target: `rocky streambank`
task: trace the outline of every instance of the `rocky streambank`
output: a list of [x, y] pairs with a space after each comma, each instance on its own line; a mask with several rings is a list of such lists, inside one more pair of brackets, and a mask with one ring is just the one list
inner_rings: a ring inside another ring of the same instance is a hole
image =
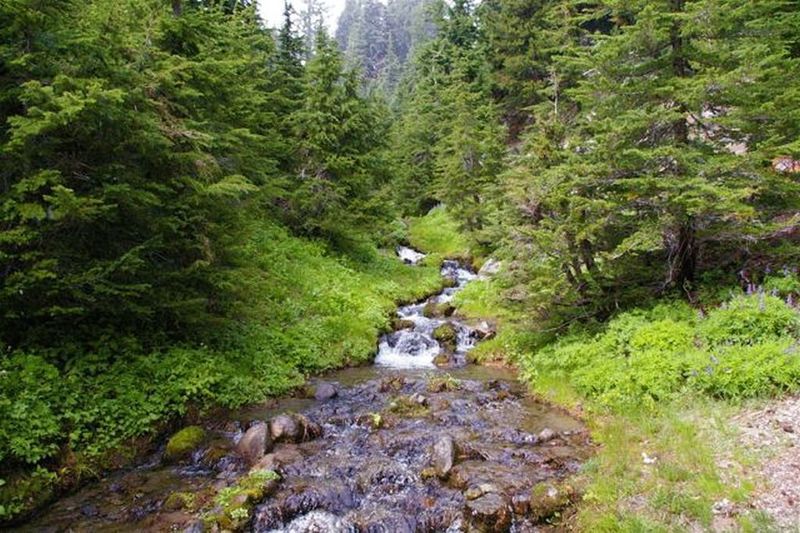
[[304, 398], [287, 398], [271, 405], [242, 411], [225, 424], [203, 428], [203, 436], [191, 451], [178, 458], [167, 455], [167, 446], [145, 466], [115, 475], [60, 502], [26, 528], [31, 531], [174, 530], [206, 531], [233, 530], [301, 532], [310, 531], [510, 531], [534, 531], [571, 503], [576, 495], [568, 480], [592, 450], [585, 430], [577, 421], [534, 402], [506, 370], [466, 369], [460, 373], [402, 373], [363, 369], [339, 373], [340, 383], [322, 382]]
[[[398, 310], [395, 331], [381, 338], [375, 366], [340, 371], [294, 394], [220, 416], [208, 417], [173, 434], [154, 454], [136, 468], [119, 471], [59, 501], [21, 529], [27, 531], [237, 531], [330, 532], [537, 531], [550, 526], [578, 496], [569, 480], [592, 451], [587, 431], [578, 421], [529, 397], [511, 371], [466, 365], [468, 350], [492, 331], [462, 322], [454, 315], [450, 300], [477, 275], [455, 262], [446, 260], [441, 271], [450, 285], [440, 294]], [[401, 254], [408, 263], [422, 260], [424, 256], [405, 249]]]

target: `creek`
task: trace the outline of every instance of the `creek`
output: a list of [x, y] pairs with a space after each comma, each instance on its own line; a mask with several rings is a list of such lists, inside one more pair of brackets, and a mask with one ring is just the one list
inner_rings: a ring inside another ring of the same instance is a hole
[[[254, 531], [312, 532], [543, 531], [575, 497], [567, 480], [592, 452], [587, 431], [577, 420], [530, 397], [511, 369], [467, 365], [467, 354], [480, 339], [490, 334], [485, 324], [476, 324], [460, 319], [449, 305], [455, 294], [479, 275], [454, 261], [444, 261], [442, 271], [450, 286], [428, 300], [398, 308], [394, 331], [380, 338], [374, 365], [338, 371], [312, 381], [306, 391], [207, 419], [202, 424], [206, 436], [201, 444], [179, 461], [165, 461], [165, 444], [134, 468], [116, 471], [53, 504], [20, 529], [26, 531], [213, 531], [222, 526]], [[269, 481], [256, 495], [239, 496], [242, 510], [210, 527], [210, 518], [225, 512], [225, 496], [252, 471], [276, 471], [281, 479]], [[408, 248], [398, 249], [400, 258], [413, 265], [425, 256]], [[255, 456], [248, 454], [260, 428], [262, 433]]]

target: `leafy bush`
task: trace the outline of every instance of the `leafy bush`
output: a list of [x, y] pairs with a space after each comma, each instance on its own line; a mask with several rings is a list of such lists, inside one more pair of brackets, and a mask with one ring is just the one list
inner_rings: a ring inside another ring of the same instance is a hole
[[728, 398], [743, 398], [770, 395], [797, 389], [800, 382], [800, 356], [794, 339], [782, 339], [764, 342], [760, 344], [725, 347], [717, 351], [698, 353], [692, 365], [689, 382], [692, 387], [715, 397]]
[[763, 295], [738, 296], [702, 318], [685, 304], [662, 305], [649, 310], [636, 310], [621, 314], [611, 320], [603, 331], [595, 335], [579, 334], [564, 337], [528, 355], [524, 362], [527, 376], [533, 380], [560, 376], [570, 380], [577, 391], [610, 407], [636, 404], [653, 405], [658, 401], [667, 400], [686, 388], [692, 388], [713, 396], [734, 399], [763, 396], [800, 388], [800, 359], [796, 347], [800, 314], [779, 299]]
[[707, 319], [701, 324], [700, 333], [703, 340], [713, 346], [740, 344], [756, 344], [784, 337], [797, 337], [800, 332], [800, 315], [779, 298], [761, 293], [750, 296], [738, 296], [710, 312]]

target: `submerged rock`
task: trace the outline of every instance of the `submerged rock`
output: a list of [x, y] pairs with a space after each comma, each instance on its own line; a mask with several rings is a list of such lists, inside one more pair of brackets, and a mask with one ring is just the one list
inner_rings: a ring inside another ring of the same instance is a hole
[[281, 530], [284, 533], [349, 533], [354, 530], [353, 525], [347, 521], [331, 513], [323, 511], [313, 511], [292, 521], [291, 523]]
[[257, 422], [246, 431], [237, 445], [236, 449], [240, 456], [246, 461], [248, 465], [253, 465], [260, 461], [264, 455], [272, 449], [273, 443], [270, 429], [266, 423], [262, 422]]
[[164, 458], [168, 461], [179, 461], [187, 458], [201, 445], [205, 438], [206, 434], [204, 429], [198, 426], [188, 426], [175, 433], [168, 441], [165, 449]]

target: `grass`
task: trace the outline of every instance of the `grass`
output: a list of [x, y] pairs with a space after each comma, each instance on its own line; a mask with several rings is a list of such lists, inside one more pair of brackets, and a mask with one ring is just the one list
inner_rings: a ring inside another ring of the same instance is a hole
[[437, 262], [444, 258], [461, 259], [469, 259], [472, 254], [472, 248], [469, 239], [462, 233], [456, 220], [449, 214], [444, 206], [438, 206], [422, 217], [412, 219], [409, 224], [408, 239], [411, 246], [433, 256], [431, 262]]

